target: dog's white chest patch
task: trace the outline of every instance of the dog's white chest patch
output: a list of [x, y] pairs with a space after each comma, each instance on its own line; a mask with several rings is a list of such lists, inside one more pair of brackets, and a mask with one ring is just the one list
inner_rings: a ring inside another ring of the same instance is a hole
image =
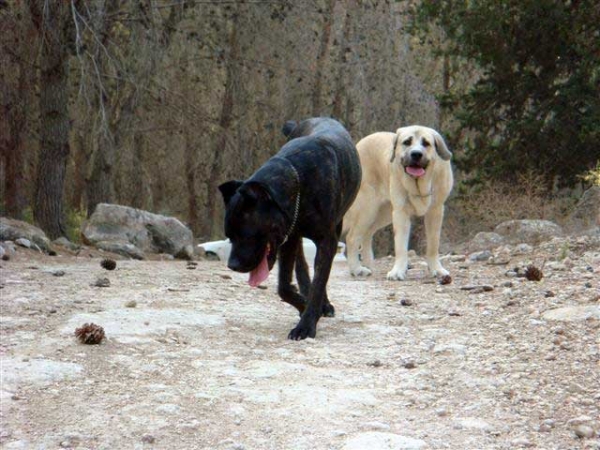
[[431, 204], [431, 195], [425, 197], [409, 195], [408, 202], [412, 210], [410, 215], [421, 216], [425, 215], [429, 208]]

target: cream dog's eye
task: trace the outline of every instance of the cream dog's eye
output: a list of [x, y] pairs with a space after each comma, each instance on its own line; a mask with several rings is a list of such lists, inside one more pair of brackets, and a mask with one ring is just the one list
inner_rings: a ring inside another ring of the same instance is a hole
[[411, 137], [407, 139], [402, 142], [403, 144], [403, 145], [407, 146], [411, 145], [412, 141], [412, 137]]
[[422, 140], [422, 145], [425, 147], [429, 147], [431, 144], [425, 139]]

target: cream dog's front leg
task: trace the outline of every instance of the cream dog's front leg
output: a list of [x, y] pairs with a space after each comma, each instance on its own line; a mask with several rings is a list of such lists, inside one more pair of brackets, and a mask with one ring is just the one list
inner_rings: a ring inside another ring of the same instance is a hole
[[443, 276], [450, 275], [448, 271], [442, 267], [439, 258], [439, 245], [441, 232], [441, 228], [444, 214], [444, 207], [443, 204], [434, 206], [425, 214], [424, 218], [427, 244], [426, 254], [426, 258], [430, 273], [433, 276]]
[[408, 267], [408, 244], [409, 240], [411, 223], [410, 220], [410, 215], [406, 213], [403, 204], [393, 204], [393, 225], [394, 233], [395, 255], [395, 263], [392, 269], [388, 272], [387, 277], [388, 280], [405, 280]]

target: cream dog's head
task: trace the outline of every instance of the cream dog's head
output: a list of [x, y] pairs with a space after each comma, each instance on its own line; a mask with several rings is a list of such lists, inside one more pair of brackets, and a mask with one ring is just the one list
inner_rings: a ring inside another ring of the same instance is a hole
[[447, 161], [451, 158], [452, 154], [449, 150], [442, 136], [436, 131], [430, 128], [422, 126], [409, 126], [398, 129], [394, 138], [392, 146], [392, 152], [390, 162], [393, 162], [398, 151], [400, 155], [400, 162], [403, 167], [406, 174], [414, 178], [419, 178], [423, 177], [434, 163], [437, 158]]

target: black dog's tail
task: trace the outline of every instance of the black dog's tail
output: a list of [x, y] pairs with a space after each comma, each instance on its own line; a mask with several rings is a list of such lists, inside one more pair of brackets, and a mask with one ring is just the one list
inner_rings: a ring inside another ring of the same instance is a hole
[[296, 121], [290, 120], [291, 121], [286, 121], [282, 128], [282, 132], [285, 136], [289, 138], [293, 131], [294, 131], [298, 124]]

